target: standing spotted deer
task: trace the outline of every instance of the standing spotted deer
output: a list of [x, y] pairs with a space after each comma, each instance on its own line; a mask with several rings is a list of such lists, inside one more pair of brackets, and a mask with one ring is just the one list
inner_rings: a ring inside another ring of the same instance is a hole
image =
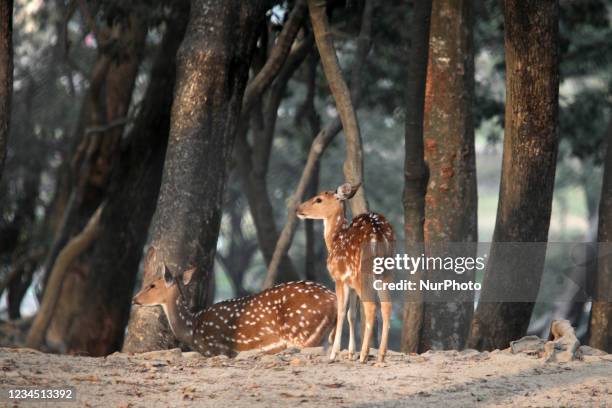
[[[347, 183], [338, 187], [337, 191], [325, 191], [306, 201], [297, 208], [297, 216], [303, 219], [322, 219], [324, 223], [324, 238], [328, 252], [327, 267], [335, 283], [338, 306], [335, 336], [330, 357], [333, 361], [340, 350], [343, 325], [347, 304], [349, 304], [348, 316], [349, 328], [349, 358], [353, 358], [355, 349], [354, 328], [356, 302], [348, 297], [354, 297], [351, 287], [363, 302], [366, 326], [360, 354], [360, 362], [366, 362], [369, 352], [369, 345], [376, 313], [376, 302], [372, 299], [365, 299], [363, 291], [366, 271], [362, 271], [363, 249], [367, 245], [375, 247], [375, 251], [382, 251], [384, 255], [390, 255], [395, 238], [392, 226], [382, 215], [374, 213], [363, 214], [354, 218], [350, 224], [345, 217], [345, 202], [354, 196], [359, 187]], [[378, 357], [378, 362], [383, 362], [386, 353], [392, 308], [392, 304], [386, 293], [378, 292], [381, 301], [382, 333]]]
[[305, 281], [285, 283], [277, 285], [258, 294], [221, 302], [195, 313], [191, 312], [183, 294], [192, 277], [193, 270], [187, 271], [176, 279], [164, 266], [164, 277], [158, 279], [140, 291], [133, 299], [133, 304], [145, 306], [161, 306], [167, 316], [171, 329], [178, 340], [204, 355], [209, 356], [222, 354], [232, 356], [240, 351], [259, 349], [268, 352], [276, 352], [288, 347], [306, 347], [319, 346], [327, 334], [332, 332], [336, 317], [336, 298], [334, 293], [318, 283]]

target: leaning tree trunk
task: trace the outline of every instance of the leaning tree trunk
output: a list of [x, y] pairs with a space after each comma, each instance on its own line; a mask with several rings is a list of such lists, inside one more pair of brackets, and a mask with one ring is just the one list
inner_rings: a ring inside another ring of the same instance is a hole
[[[424, 242], [429, 251], [437, 251], [436, 243], [453, 242], [477, 242], [476, 218], [477, 206], [473, 116], [472, 107], [474, 88], [473, 20], [473, 0], [460, 0], [454, 1], [434, 0], [432, 4], [428, 65], [423, 127], [425, 159], [430, 169], [425, 201]], [[473, 310], [472, 302], [444, 301], [435, 298], [444, 294], [433, 294], [433, 300], [424, 304], [423, 328], [421, 346], [425, 349], [455, 349], [462, 348], [468, 333]], [[467, 272], [462, 276], [453, 276], [457, 280], [470, 280]], [[438, 279], [434, 272], [428, 271], [429, 279]], [[439, 256], [432, 252], [430, 256]]]
[[12, 24], [13, 0], [0, 0], [0, 181], [5, 160], [10, 119], [13, 77], [13, 57], [12, 34]]
[[[101, 68], [103, 79], [94, 81], [99, 89], [91, 91], [88, 103], [96, 107], [91, 110], [84, 108], [94, 116], [89, 121], [90, 125], [84, 127], [79, 148], [83, 150], [77, 172], [73, 173], [72, 197], [65, 214], [58, 240], [52, 245], [60, 248], [51, 248], [50, 260], [53, 260], [55, 250], [63, 248], [63, 242], [83, 229], [83, 225], [106, 198], [112, 170], [119, 157], [121, 138], [142, 56], [147, 28], [144, 21], [133, 11], [127, 16], [121, 27], [116, 48], [102, 53], [108, 53], [104, 58], [108, 59], [107, 68]], [[47, 345], [54, 349], [65, 350], [66, 346], [65, 341], [69, 326], [80, 312], [82, 302], [87, 300], [89, 296], [86, 292], [86, 284], [91, 273], [90, 266], [79, 254], [68, 267], [63, 283], [60, 287], [61, 293], [46, 334]], [[42, 302], [48, 291], [46, 287]], [[99, 121], [99, 117], [104, 117], [103, 122]], [[57, 295], [49, 294], [52, 298]]]
[[63, 339], [69, 353], [99, 356], [106, 355], [121, 348], [130, 310], [130, 301], [150, 222], [154, 212], [160, 184], [170, 125], [170, 116], [176, 69], [175, 56], [184, 34], [188, 16], [188, 1], [175, 2], [167, 29], [153, 64], [148, 88], [143, 100], [143, 105], [134, 126], [128, 135], [129, 145], [121, 155], [118, 168], [113, 171], [105, 206], [100, 218], [100, 232], [93, 249], [87, 252], [81, 260], [84, 269], [89, 270], [84, 287], [88, 296], [81, 301], [79, 313], [71, 320]]
[[[424, 231], [423, 227], [425, 215], [424, 199], [427, 182], [427, 168], [424, 159], [423, 134], [423, 116], [428, 56], [431, 4], [431, 0], [414, 0], [413, 7], [410, 34], [410, 47], [406, 85], [405, 140], [404, 191], [403, 197], [404, 215], [404, 234], [408, 253], [422, 253], [421, 245], [424, 241]], [[401, 350], [405, 352], [418, 352], [422, 326], [424, 308], [420, 292], [409, 292], [404, 305]]]
[[558, 4], [557, 0], [506, 0], [504, 4], [506, 70], [506, 90], [505, 128], [501, 183], [495, 230], [479, 304], [473, 320], [468, 347], [482, 349], [507, 348], [510, 342], [524, 335], [528, 327], [534, 302], [500, 302], [498, 296], [511, 290], [525, 299], [535, 301], [542, 276], [545, 254], [543, 246], [533, 245], [529, 247], [529, 263], [517, 256], [506, 256], [502, 242], [546, 242], [549, 228], [558, 144], [558, 104], [559, 64]]
[[594, 294], [595, 294], [592, 305], [590, 325], [590, 346], [612, 352], [612, 261], [609, 248], [612, 237], [612, 120], [607, 130], [607, 152], [605, 160], [603, 182], [599, 207], [599, 215], [597, 240], [602, 249], [602, 256], [598, 256], [597, 271]]
[[[152, 222], [150, 255], [147, 260], [143, 284], [147, 285], [155, 278], [160, 266], [167, 265], [173, 273], [181, 273], [189, 268], [196, 268], [193, 279], [198, 283], [187, 292], [192, 309], [205, 304], [205, 295], [213, 268], [221, 216], [221, 208], [226, 178], [227, 163], [231, 158], [233, 141], [258, 30], [268, 7], [268, 1], [243, 2], [236, 0], [221, 2], [193, 0], [186, 35], [177, 55], [177, 81], [172, 110], [169, 140], [157, 209]], [[171, 345], [160, 333], [164, 328], [157, 315], [144, 312], [144, 308], [138, 308], [133, 312], [128, 325], [128, 333], [124, 346], [125, 351], [157, 349]]]
[[[354, 185], [361, 183], [361, 187], [350, 201], [351, 210], [353, 217], [368, 211], [363, 180], [363, 169], [362, 146], [360, 130], [349, 89], [344, 79], [335, 50], [326, 9], [327, 0], [307, 0], [317, 47], [319, 51], [322, 67], [339, 114], [346, 141], [346, 158], [344, 164], [344, 174], [347, 181]], [[368, 47], [358, 47], [368, 53], [370, 38], [367, 37]]]

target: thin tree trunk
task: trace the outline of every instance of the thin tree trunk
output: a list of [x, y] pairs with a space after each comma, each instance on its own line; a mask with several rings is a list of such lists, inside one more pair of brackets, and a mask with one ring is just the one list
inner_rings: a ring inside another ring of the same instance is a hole
[[[326, 125], [317, 135], [312, 142], [305, 165], [295, 191], [287, 202], [287, 220], [276, 243], [274, 254], [269, 266], [263, 286], [265, 288], [271, 287], [276, 280], [281, 259], [290, 249], [297, 226], [296, 210], [304, 195], [318, 167], [319, 160], [325, 150], [332, 140], [343, 128], [341, 118], [335, 118]], [[361, 76], [364, 64], [371, 45], [371, 28], [372, 6], [368, 0], [365, 5], [362, 20], [362, 25], [357, 43], [357, 50], [351, 80], [352, 106], [356, 108], [359, 104], [364, 86], [361, 82]], [[360, 189], [351, 201], [355, 201], [358, 208], [353, 208], [353, 214], [357, 215], [362, 207], [367, 209], [364, 192], [357, 204], [355, 197], [364, 189]], [[335, 51], [332, 57], [335, 58]], [[328, 36], [332, 34], [326, 32]]]
[[599, 215], [597, 240], [602, 248], [605, 256], [598, 256], [596, 285], [592, 306], [590, 324], [590, 337], [589, 344], [593, 347], [612, 353], [612, 263], [609, 248], [612, 237], [612, 120], [607, 130], [607, 151], [605, 161], [602, 189], [599, 207]]
[[138, 118], [128, 136], [129, 144], [126, 150], [122, 152], [118, 167], [113, 171], [106, 204], [101, 216], [101, 231], [94, 247], [81, 261], [84, 269], [92, 271], [86, 276], [85, 291], [89, 295], [80, 303], [80, 310], [68, 326], [63, 339], [69, 353], [101, 356], [109, 354], [121, 348], [130, 310], [130, 301], [150, 222], [154, 212], [159, 190], [170, 125], [170, 115], [176, 72], [175, 56], [185, 31], [189, 9], [187, 1], [173, 3], [172, 19], [168, 21], [167, 28], [153, 65], [149, 83]]
[[[231, 157], [235, 132], [259, 26], [269, 5], [267, 1], [244, 2], [233, 0], [221, 3], [210, 0], [192, 0], [190, 18], [185, 37], [177, 54], [177, 80], [171, 116], [170, 135], [157, 207], [152, 223], [150, 253], [154, 254], [147, 263], [142, 284], [147, 285], [155, 278], [160, 266], [166, 265], [174, 273], [181, 273], [190, 268], [196, 268], [193, 279], [197, 284], [187, 290], [192, 310], [206, 303], [206, 295], [213, 268], [220, 223], [227, 164]], [[128, 327], [128, 336], [124, 344], [124, 351], [133, 351], [136, 344], [139, 350], [151, 350], [170, 345], [160, 333], [163, 328], [158, 316], [144, 312], [145, 308], [138, 308], [132, 313]]]
[[[473, 51], [472, 0], [434, 0], [432, 4], [427, 79], [423, 125], [425, 158], [430, 169], [425, 199], [424, 239], [427, 250], [436, 252], [436, 243], [447, 242], [476, 242], [476, 213], [477, 209], [474, 134], [472, 107], [474, 88]], [[472, 302], [445, 301], [435, 300], [435, 293], [431, 302], [426, 302], [424, 306], [423, 327], [421, 345], [422, 349], [458, 349], [463, 347], [468, 334], [473, 308]], [[472, 278], [466, 273], [454, 279], [468, 281]], [[444, 278], [430, 274], [429, 279]]]
[[228, 219], [228, 227], [229, 231], [225, 231], [225, 236], [228, 240], [227, 251], [225, 254], [217, 253], [217, 259], [226, 272], [233, 286], [235, 297], [240, 297], [250, 294], [243, 286], [244, 277], [247, 272], [252, 259], [259, 246], [246, 237], [245, 238], [242, 224], [245, 213], [245, 207], [242, 205], [240, 197], [241, 192], [236, 189], [229, 191], [225, 206], [226, 206], [225, 213]]
[[[365, 185], [363, 177], [363, 171], [362, 144], [359, 126], [349, 89], [344, 79], [335, 50], [326, 9], [327, 0], [308, 0], [308, 6], [316, 42], [324, 72], [338, 111], [346, 140], [346, 158], [344, 164], [344, 174], [347, 181], [354, 185], [361, 183], [361, 187], [350, 201], [351, 208], [353, 217], [368, 211], [368, 207], [365, 195]], [[362, 20], [362, 32], [367, 33], [367, 38], [363, 39], [369, 44], [365, 48], [367, 53], [370, 40], [369, 35], [371, 28], [364, 29], [363, 25], [371, 25], [370, 18]], [[366, 1], [365, 10], [371, 10], [372, 4]], [[364, 15], [371, 15], [371, 12], [367, 13], [364, 11]]]
[[[311, 52], [307, 61], [307, 94], [303, 106], [297, 116], [296, 122], [302, 123], [307, 122], [308, 131], [312, 136], [313, 140], [321, 129], [320, 118], [317, 113], [315, 105], [316, 89], [316, 83], [318, 59], [315, 52]], [[306, 243], [305, 260], [305, 276], [307, 280], [320, 281], [321, 277], [318, 271], [319, 266], [317, 254], [318, 242], [321, 242], [321, 236], [316, 234], [314, 220], [305, 220], [305, 238]], [[319, 178], [320, 162], [316, 162], [314, 167], [311, 181], [304, 199], [312, 197], [318, 193], [319, 185]]]
[[311, 145], [306, 163], [296, 189], [289, 200], [287, 215], [287, 219], [276, 245], [273, 257], [270, 263], [263, 286], [263, 288], [270, 288], [276, 281], [282, 256], [287, 253], [291, 245], [297, 226], [297, 221], [296, 210], [310, 183], [314, 174], [317, 164], [325, 150], [335, 135], [336, 135], [343, 129], [339, 117], [327, 124], [319, 133]]
[[[425, 89], [427, 74], [431, 5], [431, 0], [414, 0], [413, 4], [412, 19], [410, 33], [410, 46], [406, 88], [405, 146], [404, 187], [403, 203], [404, 209], [404, 230], [407, 252], [421, 254], [424, 240], [425, 196], [428, 169], [424, 160], [423, 133], [423, 124]], [[424, 313], [423, 298], [421, 292], [409, 292], [404, 305], [401, 347], [402, 352], [418, 352]], [[418, 271], [417, 279], [421, 277], [422, 273]]]
[[544, 264], [545, 248], [539, 249], [537, 245], [531, 250], [528, 265], [519, 257], [508, 257], [497, 243], [512, 242], [546, 242], [549, 228], [558, 144], [558, 126], [559, 42], [558, 25], [559, 9], [557, 0], [506, 0], [504, 4], [506, 69], [506, 90], [505, 127], [502, 173], [496, 223], [480, 301], [472, 325], [468, 346], [472, 348], [484, 349], [507, 348], [510, 341], [520, 338], [527, 330], [534, 304], [533, 302], [496, 302], [496, 295], [507, 292], [511, 286], [513, 293], [521, 293], [523, 297], [535, 300], [539, 288]]
[[13, 79], [13, 56], [12, 33], [13, 29], [12, 24], [13, 4], [13, 0], [0, 0], [0, 181], [1, 179], [6, 155], [7, 143], [10, 126], [11, 106]]

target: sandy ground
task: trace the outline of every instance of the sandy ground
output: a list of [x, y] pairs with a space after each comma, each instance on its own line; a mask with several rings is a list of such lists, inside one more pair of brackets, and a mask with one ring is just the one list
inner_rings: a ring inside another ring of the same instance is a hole
[[[26, 349], [0, 348], [0, 387], [3, 393], [0, 406], [167, 407], [171, 406], [226, 407], [283, 407], [287, 406], [348, 407], [403, 407], [407, 406], [486, 407], [508, 406], [567, 407], [612, 407], [612, 355], [586, 356], [582, 360], [568, 363], [547, 363], [530, 355], [512, 355], [509, 351], [477, 352], [472, 350], [428, 353], [412, 356], [391, 352], [384, 366], [378, 366], [372, 361], [364, 365], [344, 359], [329, 364], [323, 349], [288, 350], [278, 355], [265, 355], [249, 352], [232, 359], [224, 357], [204, 358], [195, 353], [181, 353], [179, 349], [135, 355], [117, 353], [105, 358], [74, 357], [46, 354]], [[47, 403], [9, 402], [6, 397], [6, 388], [30, 386], [46, 387], [75, 386], [78, 403]]]

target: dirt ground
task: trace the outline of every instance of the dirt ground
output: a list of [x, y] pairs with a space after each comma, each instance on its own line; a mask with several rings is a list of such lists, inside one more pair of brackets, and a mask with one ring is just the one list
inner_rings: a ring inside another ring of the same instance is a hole
[[[210, 407], [283, 407], [287, 406], [348, 407], [424, 407], [428, 406], [467, 407], [527, 406], [544, 407], [612, 407], [612, 355], [586, 356], [581, 360], [568, 363], [545, 363], [537, 357], [503, 351], [486, 352], [466, 351], [433, 352], [412, 356], [391, 352], [384, 366], [378, 366], [372, 361], [364, 365], [344, 359], [329, 364], [323, 348], [289, 350], [276, 355], [264, 355], [252, 352], [241, 354], [233, 360], [223, 357], [204, 358], [195, 353], [182, 353], [179, 349], [135, 355], [116, 353], [105, 358], [76, 357], [46, 354], [26, 349], [0, 348], [0, 406], [168, 407], [187, 406]], [[6, 389], [26, 386], [49, 387], [75, 386], [78, 403], [15, 403], [7, 400]]]

